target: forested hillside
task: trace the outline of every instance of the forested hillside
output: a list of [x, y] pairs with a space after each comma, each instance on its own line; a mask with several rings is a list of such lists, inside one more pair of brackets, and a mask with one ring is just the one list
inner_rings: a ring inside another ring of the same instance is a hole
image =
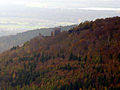
[[[51, 35], [51, 31], [54, 31], [54, 28], [41, 28], [43, 29], [39, 29], [27, 31], [22, 33], [18, 33], [17, 35], [12, 35], [0, 37], [0, 53], [13, 47], [14, 46], [20, 45], [27, 41], [28, 41], [33, 38], [39, 35], [40, 34], [44, 36], [50, 36]], [[75, 27], [77, 25], [71, 25], [69, 26], [61, 26], [61, 30], [64, 31], [66, 31], [70, 29], [71, 28]]]
[[93, 21], [81, 23], [79, 25], [68, 31], [64, 31], [55, 36], [38, 36], [25, 43], [22, 47], [11, 48], [11, 49], [1, 54], [0, 55], [0, 85], [1, 89], [12, 90], [81, 90], [90, 89], [88, 90], [97, 89], [105, 89], [105, 90], [109, 89], [111, 90], [116, 89], [120, 89], [120, 17], [112, 17], [114, 18], [98, 19], [94, 21]]

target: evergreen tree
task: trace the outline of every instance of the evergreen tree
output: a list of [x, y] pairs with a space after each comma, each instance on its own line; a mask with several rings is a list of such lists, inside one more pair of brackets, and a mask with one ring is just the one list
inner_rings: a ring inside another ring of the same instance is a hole
[[119, 63], [120, 61], [120, 54], [119, 52], [118, 57]]
[[79, 55], [78, 60], [79, 61], [81, 61], [81, 57]]
[[72, 60], [73, 58], [73, 53], [71, 53], [69, 57], [69, 60]]
[[87, 54], [84, 59], [86, 63], [87, 59]]

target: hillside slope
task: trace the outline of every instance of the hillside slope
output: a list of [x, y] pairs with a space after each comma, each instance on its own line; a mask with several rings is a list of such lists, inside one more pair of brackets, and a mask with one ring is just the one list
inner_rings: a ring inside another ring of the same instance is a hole
[[[13, 47], [14, 46], [20, 45], [27, 41], [28, 41], [33, 38], [39, 35], [40, 34], [42, 34], [44, 36], [50, 36], [52, 30], [53, 32], [54, 28], [44, 28], [42, 29], [38, 29], [25, 32], [21, 33], [19, 33], [16, 35], [12, 35], [0, 37], [0, 53]], [[61, 27], [62, 32], [63, 31], [66, 31], [70, 29], [71, 28], [75, 27], [77, 25], [72, 25], [68, 26], [65, 26]]]
[[25, 43], [22, 47], [13, 48], [1, 54], [0, 55], [0, 87], [6, 89], [14, 90], [18, 89], [25, 90], [25, 89], [30, 90], [65, 90], [94, 89], [119, 89], [120, 87], [120, 17], [112, 17], [114, 18], [99, 19], [89, 22], [85, 22], [80, 24], [76, 27], [68, 31], [65, 31], [55, 36], [38, 36]]

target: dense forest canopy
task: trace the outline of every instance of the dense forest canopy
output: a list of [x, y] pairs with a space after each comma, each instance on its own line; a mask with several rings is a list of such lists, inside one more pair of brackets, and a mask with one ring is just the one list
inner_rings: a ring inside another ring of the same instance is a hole
[[14, 47], [7, 51], [1, 54], [0, 55], [0, 88], [4, 89], [15, 90], [20, 90], [18, 89], [25, 90], [27, 89], [32, 90], [65, 90], [94, 89], [119, 89], [120, 87], [120, 17], [112, 17], [114, 18], [98, 19], [94, 21], [87, 21], [83, 23], [81, 23], [77, 26], [73, 28], [72, 28], [68, 31], [64, 31], [55, 36], [41, 36], [41, 35], [34, 38], [27, 42], [25, 42], [23, 46]]

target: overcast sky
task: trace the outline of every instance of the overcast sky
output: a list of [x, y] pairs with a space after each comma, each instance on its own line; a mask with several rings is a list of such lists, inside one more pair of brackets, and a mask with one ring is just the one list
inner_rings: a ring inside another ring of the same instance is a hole
[[66, 25], [77, 24], [83, 21], [88, 20], [94, 20], [97, 18], [102, 18], [114, 16], [120, 16], [120, 0], [0, 0], [0, 36], [7, 35], [15, 34], [21, 32], [38, 28], [47, 27], [53, 27], [61, 25], [61, 26]]
[[120, 8], [120, 0], [0, 0], [0, 7], [6, 7], [4, 8], [18, 6], [33, 7], [48, 8], [91, 8], [89, 9], [100, 8], [98, 9], [99, 11], [101, 7], [102, 10], [103, 9], [109, 10], [107, 9], [116, 10], [114, 9], [119, 10]]

